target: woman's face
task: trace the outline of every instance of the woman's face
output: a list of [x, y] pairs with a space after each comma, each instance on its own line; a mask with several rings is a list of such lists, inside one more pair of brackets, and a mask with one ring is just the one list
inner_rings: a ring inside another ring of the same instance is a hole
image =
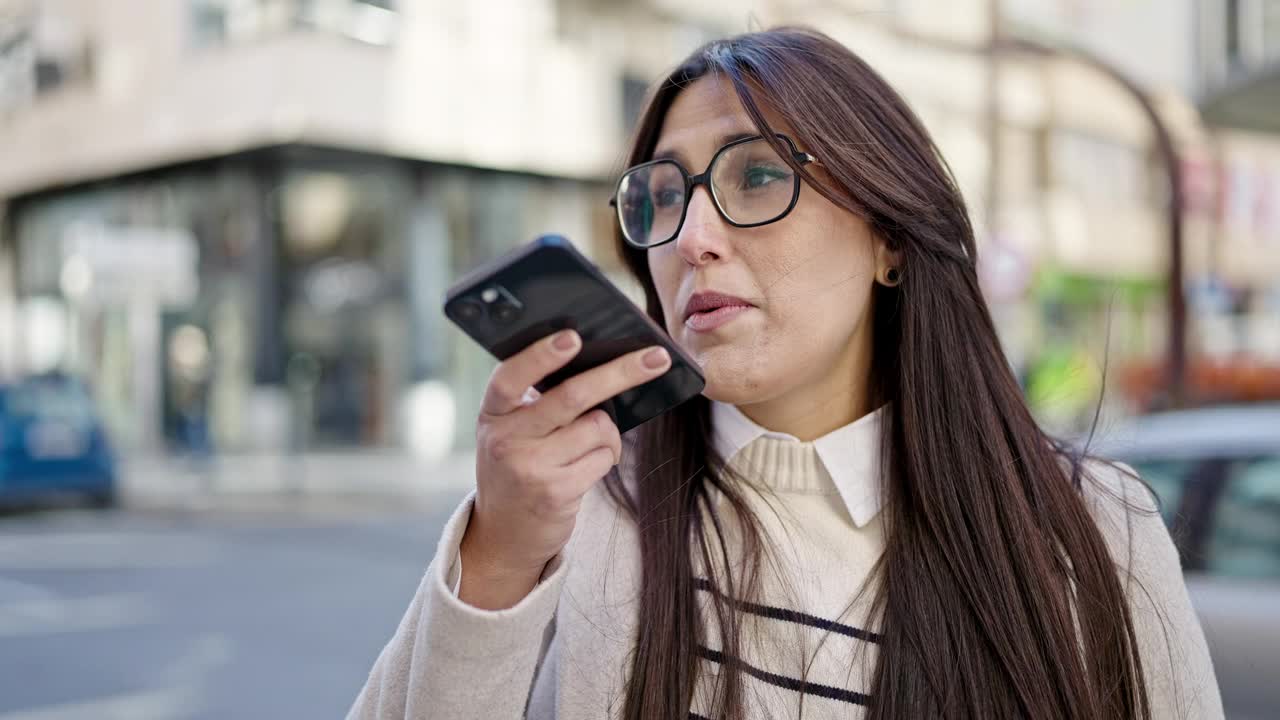
[[[887, 267], [888, 255], [863, 220], [827, 200], [804, 182], [794, 209], [779, 222], [752, 228], [736, 228], [726, 223], [716, 210], [704, 185], [693, 191], [683, 227], [674, 241], [648, 250], [649, 267], [661, 302], [668, 332], [701, 366], [708, 380], [704, 396], [740, 406], [804, 397], [845, 401], [848, 393], [860, 395], [867, 381], [871, 338], [868, 309], [878, 267]], [[692, 175], [704, 171], [726, 137], [757, 132], [727, 81], [707, 75], [681, 91], [666, 115], [654, 152], [675, 157]], [[740, 297], [752, 304], [710, 330], [685, 321], [685, 310], [691, 296], [707, 291]], [[774, 129], [793, 138], [801, 151], [808, 150], [793, 134], [785, 119], [765, 113]], [[809, 166], [822, 179], [821, 167]]]

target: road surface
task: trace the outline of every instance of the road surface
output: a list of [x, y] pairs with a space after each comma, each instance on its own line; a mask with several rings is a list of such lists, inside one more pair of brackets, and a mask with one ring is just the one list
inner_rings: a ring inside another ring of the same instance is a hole
[[460, 494], [414, 510], [344, 508], [256, 511], [206, 509], [199, 511], [125, 510], [101, 512], [74, 509], [0, 514], [0, 720], [225, 719], [343, 717], [379, 650], [394, 630], [434, 550], [435, 541]]

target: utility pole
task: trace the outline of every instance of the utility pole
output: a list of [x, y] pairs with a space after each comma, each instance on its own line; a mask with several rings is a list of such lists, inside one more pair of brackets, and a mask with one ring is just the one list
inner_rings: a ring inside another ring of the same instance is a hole
[[[997, 184], [996, 163], [999, 159], [998, 97], [996, 89], [999, 78], [999, 67], [995, 57], [1008, 53], [1019, 53], [1051, 58], [1067, 58], [1083, 63], [1111, 79], [1131, 96], [1140, 107], [1153, 132], [1155, 148], [1165, 172], [1167, 203], [1168, 238], [1167, 291], [1168, 314], [1165, 382], [1168, 392], [1159, 404], [1162, 409], [1183, 407], [1191, 400], [1187, 386], [1187, 317], [1183, 273], [1184, 263], [1182, 169], [1170, 131], [1147, 93], [1123, 72], [1098, 56], [1082, 48], [1048, 43], [1022, 37], [1012, 38], [1003, 32], [999, 0], [988, 0], [992, 35], [989, 48], [989, 103], [990, 158], [993, 164], [988, 176], [988, 195], [985, 206], [989, 215], [996, 206]], [[969, 50], [966, 46], [931, 37], [924, 37], [899, 29], [898, 36], [939, 47]], [[991, 229], [994, 221], [989, 217], [986, 224]]]
[[1060, 47], [1027, 39], [1020, 38], [1016, 40], [1001, 39], [1001, 48], [1037, 54], [1044, 56], [1069, 58], [1081, 62], [1108, 77], [1125, 90], [1140, 107], [1152, 130], [1156, 151], [1163, 166], [1166, 183], [1168, 235], [1167, 294], [1168, 311], [1166, 363], [1166, 395], [1159, 404], [1159, 409], [1170, 409], [1185, 406], [1190, 399], [1187, 384], [1187, 315], [1184, 285], [1183, 193], [1182, 168], [1171, 133], [1152, 100], [1142, 88], [1119, 69], [1088, 51], [1078, 48]]
[[987, 0], [987, 20], [989, 37], [987, 59], [987, 196], [983, 206], [987, 230], [987, 241], [996, 235], [998, 224], [997, 216], [1000, 212], [1000, 68], [1001, 42], [1004, 32], [1000, 0]]
[[1000, 83], [1001, 48], [1003, 35], [1002, 20], [1002, 9], [1000, 0], [988, 0], [989, 50], [987, 57], [987, 105], [988, 167], [984, 208], [987, 239], [992, 238], [997, 231], [999, 209], [1001, 150]]

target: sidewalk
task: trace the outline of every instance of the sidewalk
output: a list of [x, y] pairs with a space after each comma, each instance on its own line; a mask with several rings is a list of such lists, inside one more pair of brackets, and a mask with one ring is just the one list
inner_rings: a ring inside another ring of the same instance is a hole
[[315, 452], [297, 455], [281, 454], [242, 454], [216, 455], [202, 461], [186, 456], [148, 455], [122, 458], [120, 464], [120, 495], [122, 503], [130, 507], [164, 509], [207, 509], [222, 508], [252, 510], [295, 509], [310, 507], [418, 507], [456, 501], [474, 485], [474, 453], [457, 453], [438, 461], [429, 461], [393, 450]]

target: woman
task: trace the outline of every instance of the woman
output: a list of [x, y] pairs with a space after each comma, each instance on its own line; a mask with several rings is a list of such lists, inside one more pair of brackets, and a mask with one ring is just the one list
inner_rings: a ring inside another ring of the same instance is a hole
[[962, 199], [928, 135], [900, 97], [853, 53], [817, 32], [787, 28], [739, 36], [698, 50], [660, 85], [645, 110], [616, 197], [621, 253], [644, 289], [649, 313], [702, 366], [708, 381], [703, 395], [622, 437], [595, 404], [668, 369], [663, 350], [641, 351], [580, 375], [540, 397], [525, 390], [571, 358], [580, 341], [571, 333], [542, 340], [496, 368], [478, 422], [477, 489], [450, 520], [418, 594], [351, 711], [354, 718], [885, 718], [1218, 718], [1223, 712], [1205, 642], [1183, 586], [1176, 552], [1144, 486], [1126, 469], [1079, 458], [1044, 434], [1032, 420], [1002, 353], [976, 278], [974, 237]]

